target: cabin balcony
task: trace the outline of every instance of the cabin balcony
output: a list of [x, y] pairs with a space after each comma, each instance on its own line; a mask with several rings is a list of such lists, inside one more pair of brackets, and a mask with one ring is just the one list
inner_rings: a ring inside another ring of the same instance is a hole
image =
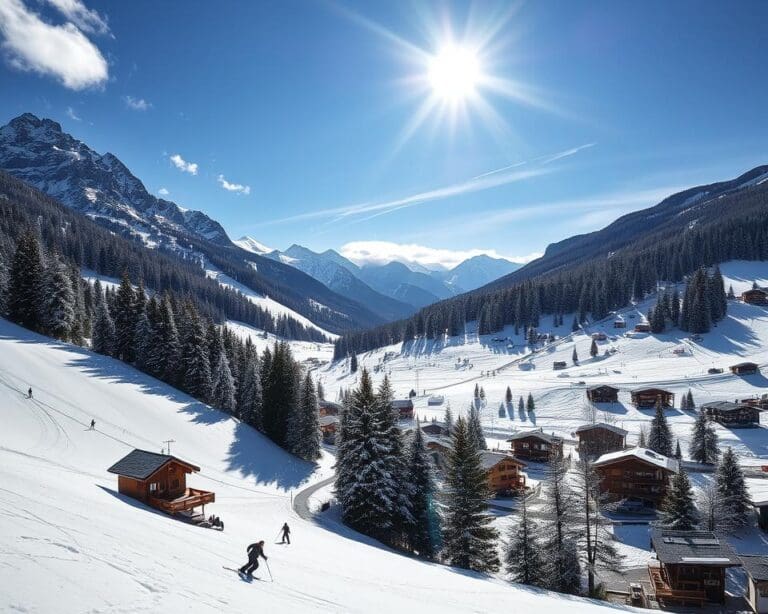
[[667, 603], [674, 602], [682, 604], [688, 603], [692, 603], [702, 606], [707, 599], [707, 593], [703, 590], [685, 590], [672, 588], [669, 582], [665, 572], [660, 566], [649, 564], [648, 570], [649, 574], [650, 582], [653, 588], [657, 602], [663, 602]]
[[215, 493], [192, 488], [188, 488], [180, 494], [170, 495], [163, 497], [157, 497], [153, 496], [149, 497], [149, 504], [152, 506], [170, 514], [174, 514], [182, 511], [189, 510], [211, 503], [215, 502]]

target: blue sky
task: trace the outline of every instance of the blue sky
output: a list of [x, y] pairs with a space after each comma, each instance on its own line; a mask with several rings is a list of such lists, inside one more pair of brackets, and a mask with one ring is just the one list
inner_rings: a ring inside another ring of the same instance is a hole
[[[521, 260], [541, 251], [552, 241], [599, 228], [627, 211], [650, 206], [675, 189], [731, 177], [768, 160], [768, 83], [766, 79], [768, 2], [672, 2], [346, 2], [289, 0], [249, 2], [104, 2], [73, 0], [0, 0], [0, 122], [26, 111], [54, 119], [98, 151], [116, 153], [154, 194], [163, 189], [181, 206], [203, 210], [221, 222], [233, 238], [246, 234], [281, 250], [295, 242], [317, 250], [337, 248], [352, 256], [387, 259], [393, 256], [452, 264], [477, 249]], [[449, 46], [471, 52], [476, 84], [467, 99], [446, 99], [429, 78], [433, 57]]]

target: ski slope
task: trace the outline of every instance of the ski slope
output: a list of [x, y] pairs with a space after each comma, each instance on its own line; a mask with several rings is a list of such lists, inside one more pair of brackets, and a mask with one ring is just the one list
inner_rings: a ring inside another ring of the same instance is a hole
[[[322, 526], [301, 520], [291, 510], [291, 494], [330, 475], [332, 458], [326, 457], [316, 466], [294, 459], [248, 427], [123, 364], [79, 348], [51, 341], [0, 319], [0, 611], [37, 613], [198, 612], [489, 612], [559, 612], [566, 608], [575, 613], [604, 609], [602, 604], [515, 586], [500, 580], [400, 556], [330, 522]], [[190, 476], [189, 485], [216, 492], [216, 502], [205, 511], [219, 515], [227, 527], [224, 533], [192, 526], [156, 512], [116, 493], [116, 478], [105, 470], [134, 447], [157, 451], [167, 439], [173, 439], [172, 453], [201, 467], [201, 472]], [[258, 539], [265, 539], [273, 583], [262, 563], [261, 580], [249, 584], [221, 566], [237, 567], [245, 562], [245, 546]], [[278, 530], [286, 519], [292, 525], [292, 546], [273, 545]], [[34, 390], [34, 399], [24, 398], [30, 384]], [[96, 431], [86, 430], [91, 419], [96, 419]]]

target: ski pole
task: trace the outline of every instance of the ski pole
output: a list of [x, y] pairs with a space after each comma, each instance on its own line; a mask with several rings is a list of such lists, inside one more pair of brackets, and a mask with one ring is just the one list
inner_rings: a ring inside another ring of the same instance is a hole
[[274, 581], [268, 561], [268, 560], [265, 559], [266, 566], [269, 574], [270, 576], [270, 582], [272, 582]]
[[281, 532], [282, 534], [282, 530], [281, 528], [275, 538], [275, 543], [277, 543], [277, 538], [280, 537]]

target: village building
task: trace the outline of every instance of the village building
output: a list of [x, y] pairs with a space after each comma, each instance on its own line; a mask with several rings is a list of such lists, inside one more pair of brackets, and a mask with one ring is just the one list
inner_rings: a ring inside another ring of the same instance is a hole
[[579, 426], [575, 431], [575, 435], [578, 440], [578, 452], [581, 457], [596, 457], [608, 453], [623, 450], [625, 446], [626, 442], [627, 431], [614, 425], [603, 423], [597, 423]]
[[733, 374], [741, 376], [755, 374], [759, 372], [759, 367], [756, 363], [752, 362], [743, 362], [730, 366], [729, 368]]
[[186, 477], [188, 473], [199, 472], [200, 468], [176, 457], [169, 455], [135, 449], [106, 470], [118, 476], [118, 492], [138, 500], [150, 506], [170, 514], [193, 510], [198, 507], [202, 507], [204, 515], [204, 506], [215, 501], [215, 493], [186, 487]]
[[651, 332], [651, 328], [650, 324], [646, 323], [639, 323], [635, 325], [634, 330], [635, 332], [644, 333], [649, 333]]
[[616, 329], [622, 329], [626, 328], [626, 321], [619, 319], [618, 319], [613, 322], [613, 327]]
[[511, 445], [511, 450], [514, 456], [520, 458], [533, 461], [548, 461], [553, 454], [556, 456], [562, 456], [563, 450], [563, 439], [554, 435], [545, 434], [540, 428], [539, 430], [517, 433], [507, 440]]
[[553, 369], [556, 370], [561, 370], [566, 368], [568, 364], [564, 361], [556, 361], [554, 362], [553, 363]]
[[674, 402], [675, 396], [673, 392], [658, 388], [650, 387], [652, 388], [638, 388], [630, 392], [632, 404], [641, 409], [655, 408], [659, 402], [665, 408], [670, 408], [674, 407]]
[[526, 464], [507, 453], [488, 451], [480, 451], [482, 465], [486, 472], [489, 487], [496, 495], [502, 495], [518, 491], [524, 491], [526, 484], [526, 475], [521, 471]]
[[743, 292], [740, 299], [745, 303], [756, 305], [764, 305], [768, 304], [768, 291], [759, 288], [755, 288]]
[[607, 340], [607, 335], [603, 332], [596, 332], [591, 334], [591, 338], [596, 341], [603, 341]]
[[736, 428], [743, 427], [755, 427], [759, 425], [760, 419], [760, 408], [749, 404], [725, 401], [717, 401], [700, 405], [700, 411], [706, 415], [711, 419], [726, 427]]
[[318, 401], [319, 411], [319, 416], [338, 416], [343, 409], [342, 405], [338, 403], [322, 399]]
[[619, 389], [608, 385], [596, 385], [586, 388], [586, 395], [588, 400], [594, 403], [614, 403], [618, 402], [618, 397]]
[[431, 395], [428, 399], [428, 406], [439, 406], [443, 404], [444, 400], [444, 396], [442, 395]]
[[414, 414], [414, 405], [411, 399], [405, 399], [403, 400], [393, 400], [392, 405], [393, 409], [397, 410], [399, 414], [399, 419], [412, 419]]
[[319, 417], [319, 426], [324, 443], [334, 443], [335, 441], [336, 435], [340, 426], [340, 419], [334, 415], [325, 415]]
[[740, 555], [742, 564], [747, 576], [747, 593], [745, 596], [755, 614], [768, 614], [768, 557], [755, 555]]
[[432, 436], [436, 436], [447, 435], [448, 433], [447, 429], [444, 424], [436, 421], [432, 421], [423, 425], [421, 428], [422, 431], [427, 434]]
[[651, 544], [658, 560], [657, 564], [649, 563], [649, 576], [658, 602], [666, 606], [672, 603], [679, 604], [695, 604], [702, 605], [706, 602], [725, 603], [726, 568], [741, 566], [741, 561], [724, 539], [719, 539], [715, 533], [707, 531], [679, 531], [660, 529], [653, 529], [651, 535]]
[[758, 524], [762, 530], [768, 532], [768, 500], [753, 500], [752, 504], [756, 511]]
[[600, 479], [600, 491], [614, 501], [627, 500], [641, 503], [644, 507], [656, 508], [666, 494], [671, 476], [679, 471], [677, 461], [645, 448], [631, 448], [602, 455], [592, 464]]

